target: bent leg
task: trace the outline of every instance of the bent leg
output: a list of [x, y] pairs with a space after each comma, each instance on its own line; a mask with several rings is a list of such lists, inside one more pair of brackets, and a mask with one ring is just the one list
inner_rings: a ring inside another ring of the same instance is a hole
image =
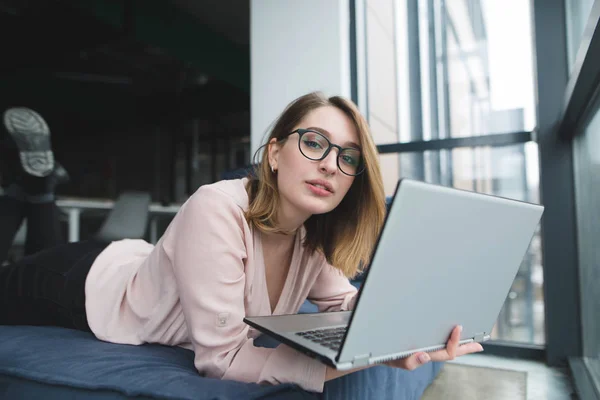
[[25, 248], [25, 255], [35, 254], [43, 250], [55, 247], [65, 243], [60, 227], [59, 210], [54, 201], [42, 203], [27, 203], [27, 234]]
[[34, 255], [24, 257], [16, 263], [0, 269], [0, 325], [49, 325], [89, 331], [85, 311], [85, 280], [93, 262], [106, 246], [104, 243], [89, 241], [66, 244], [42, 251]]
[[26, 203], [23, 202], [8, 196], [0, 196], [0, 265], [7, 260], [8, 252], [12, 245], [15, 236], [24, 218]]

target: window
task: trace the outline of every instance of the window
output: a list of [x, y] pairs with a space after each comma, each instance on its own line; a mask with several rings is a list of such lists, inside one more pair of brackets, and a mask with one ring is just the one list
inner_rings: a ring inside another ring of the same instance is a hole
[[[535, 116], [531, 15], [529, 2], [518, 0], [499, 2], [495, 0], [356, 0], [356, 22], [363, 21], [364, 38], [357, 37], [357, 73], [359, 106], [367, 115], [374, 139], [379, 148], [386, 195], [392, 194], [399, 178], [404, 177], [532, 202], [539, 202], [538, 151], [531, 134], [536, 125]], [[493, 332], [494, 339], [537, 344], [544, 344], [544, 304], [542, 286], [541, 239], [538, 232], [532, 242]], [[360, 51], [359, 40], [364, 40], [364, 51]]]
[[571, 72], [576, 61], [577, 54], [583, 37], [585, 28], [591, 13], [594, 0], [565, 0], [565, 4], [567, 35], [567, 49], [569, 72]]
[[600, 272], [600, 250], [598, 246], [598, 239], [600, 235], [600, 99], [596, 99], [592, 114], [586, 124], [582, 134], [574, 138], [575, 191], [577, 215], [580, 279], [583, 344], [585, 357], [589, 358], [590, 369], [595, 372], [595, 376], [600, 380], [600, 321], [598, 317], [600, 310], [600, 286], [599, 282]]

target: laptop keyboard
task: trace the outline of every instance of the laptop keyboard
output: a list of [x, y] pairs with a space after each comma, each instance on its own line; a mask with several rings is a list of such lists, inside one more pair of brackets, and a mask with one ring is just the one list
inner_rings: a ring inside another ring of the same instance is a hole
[[347, 327], [340, 327], [336, 328], [313, 330], [301, 332], [297, 332], [296, 334], [304, 338], [312, 341], [328, 348], [335, 351], [339, 349], [341, 342], [345, 334]]

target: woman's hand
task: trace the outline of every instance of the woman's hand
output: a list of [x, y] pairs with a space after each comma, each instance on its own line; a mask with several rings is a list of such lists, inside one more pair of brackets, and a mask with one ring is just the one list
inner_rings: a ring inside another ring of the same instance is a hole
[[478, 343], [470, 343], [459, 345], [462, 328], [461, 326], [456, 326], [453, 330], [448, 341], [445, 349], [440, 350], [428, 353], [424, 352], [418, 352], [410, 356], [405, 358], [387, 362], [384, 364], [392, 367], [405, 369], [408, 370], [413, 370], [430, 361], [448, 361], [460, 356], [483, 351], [483, 347]]

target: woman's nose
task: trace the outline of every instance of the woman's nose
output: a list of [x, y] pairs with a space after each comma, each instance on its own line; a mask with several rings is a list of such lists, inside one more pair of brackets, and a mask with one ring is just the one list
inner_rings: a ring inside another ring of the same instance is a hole
[[329, 153], [325, 158], [320, 161], [320, 170], [330, 175], [336, 172], [337, 170], [337, 157], [338, 155], [336, 149], [332, 149]]

